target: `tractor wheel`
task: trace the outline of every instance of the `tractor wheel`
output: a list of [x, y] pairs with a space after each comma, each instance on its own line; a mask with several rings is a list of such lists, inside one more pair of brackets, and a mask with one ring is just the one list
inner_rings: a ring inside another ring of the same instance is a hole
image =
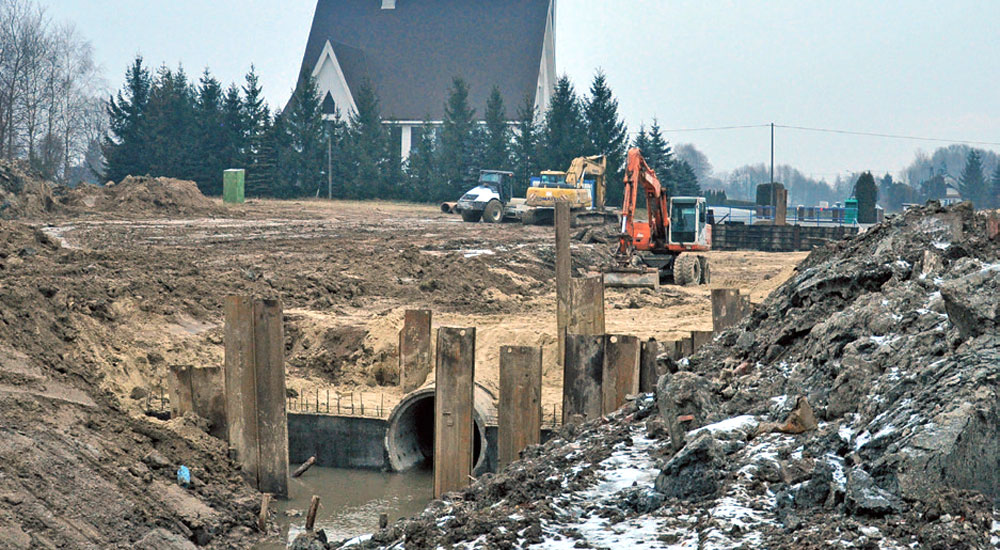
[[676, 285], [685, 286], [697, 285], [701, 279], [701, 267], [699, 262], [697, 256], [689, 254], [682, 254], [675, 259], [673, 266], [674, 281]]
[[500, 223], [503, 218], [503, 208], [501, 204], [498, 200], [491, 200], [487, 205], [482, 214], [482, 220], [486, 223]]
[[699, 284], [706, 285], [711, 284], [711, 270], [709, 260], [706, 256], [697, 256], [700, 268], [701, 274]]
[[480, 221], [482, 217], [483, 213], [482, 211], [462, 210], [461, 214], [464, 222], [475, 223]]

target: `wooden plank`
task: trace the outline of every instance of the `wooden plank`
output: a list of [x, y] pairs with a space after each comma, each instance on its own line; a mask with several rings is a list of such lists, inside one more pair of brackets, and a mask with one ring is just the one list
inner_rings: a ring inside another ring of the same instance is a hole
[[431, 340], [432, 312], [428, 310], [407, 310], [404, 317], [404, 325], [399, 336], [399, 360], [400, 382], [404, 392], [409, 393], [421, 387], [426, 381], [432, 369]]
[[284, 339], [282, 306], [279, 300], [255, 300], [253, 310], [254, 316], [257, 416], [257, 431], [259, 450], [258, 490], [274, 494], [277, 498], [286, 498], [288, 494], [289, 465], [284, 352]]
[[743, 311], [740, 302], [740, 289], [712, 289], [711, 296], [713, 323], [713, 330], [716, 332], [721, 332], [735, 326], [742, 318]]
[[216, 367], [192, 368], [190, 374], [193, 409], [195, 413], [209, 421], [210, 425], [210, 434], [221, 439], [225, 439], [227, 435], [226, 404], [224, 388], [224, 380], [223, 369]]
[[713, 340], [715, 334], [711, 331], [692, 331], [691, 335], [692, 345], [692, 352], [695, 352], [703, 346]]
[[192, 388], [192, 368], [188, 365], [173, 365], [169, 367], [167, 374], [167, 384], [170, 397], [170, 405], [172, 417], [181, 417], [188, 413], [195, 412], [194, 400]]
[[436, 372], [434, 455], [434, 496], [439, 498], [446, 493], [459, 490], [469, 485], [473, 464], [473, 414], [475, 347], [475, 328], [442, 328], [438, 330]]
[[642, 343], [640, 355], [639, 378], [639, 393], [650, 393], [655, 391], [660, 374], [657, 367], [657, 357], [659, 353], [659, 344], [654, 338]]
[[571, 212], [569, 203], [561, 201], [556, 203], [555, 214], [556, 264], [557, 327], [558, 343], [558, 360], [561, 365], [565, 350], [565, 336], [569, 321], [571, 269], [572, 263], [569, 236], [571, 221]]
[[500, 389], [498, 419], [498, 461], [500, 469], [519, 459], [520, 453], [525, 447], [541, 443], [541, 395], [542, 373], [542, 349], [537, 347], [517, 347], [503, 346], [500, 352]]
[[690, 337], [680, 339], [676, 342], [675, 355], [677, 360], [679, 360], [690, 356], [693, 352], [693, 341]]
[[639, 378], [638, 373], [640, 358], [640, 342], [637, 337], [620, 335], [607, 335], [605, 345], [602, 390], [602, 414], [610, 414], [625, 405], [627, 395], [634, 395], [638, 393]]
[[224, 376], [228, 441], [237, 461], [256, 486], [258, 466], [258, 454], [256, 408], [255, 351], [253, 343], [253, 308], [251, 298], [246, 296], [227, 296], [224, 302], [225, 326], [224, 344], [225, 348]]
[[563, 402], [563, 424], [574, 423], [578, 418], [584, 421], [594, 420], [601, 417], [603, 408], [603, 398], [602, 394], [604, 363], [604, 334], [579, 334], [568, 333], [566, 339], [566, 349], [564, 365]]
[[567, 333], [593, 335], [605, 335], [604, 279], [602, 275], [572, 279], [570, 283], [570, 303]]

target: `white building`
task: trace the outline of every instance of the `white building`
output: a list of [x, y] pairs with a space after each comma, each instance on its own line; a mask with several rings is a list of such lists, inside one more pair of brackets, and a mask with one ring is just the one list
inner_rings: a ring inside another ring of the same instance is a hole
[[470, 85], [470, 104], [481, 118], [493, 86], [499, 87], [510, 117], [527, 97], [532, 97], [540, 112], [548, 105], [556, 82], [554, 21], [557, 0], [319, 0], [303, 62], [303, 69], [312, 71], [322, 96], [325, 116], [332, 117], [336, 108], [345, 119], [356, 107], [354, 93], [368, 81], [379, 95], [382, 118], [392, 127], [391, 133], [405, 160], [415, 142], [413, 131], [427, 120], [440, 125], [453, 78], [460, 77]]

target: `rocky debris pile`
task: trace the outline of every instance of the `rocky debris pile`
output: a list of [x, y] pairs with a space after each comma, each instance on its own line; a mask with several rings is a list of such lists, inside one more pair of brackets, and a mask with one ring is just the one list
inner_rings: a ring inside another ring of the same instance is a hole
[[1000, 348], [997, 313], [1000, 241], [986, 230], [987, 218], [964, 205], [948, 208], [931, 205], [902, 214], [854, 239], [814, 251], [794, 276], [741, 324], [677, 365], [680, 371], [662, 378], [656, 395], [644, 396], [613, 415], [575, 430], [571, 426], [543, 446], [526, 449], [521, 461], [433, 504], [421, 515], [344, 546], [369, 548], [410, 547], [509, 548], [616, 548], [642, 544], [642, 548], [990, 548], [1000, 540], [992, 504], [1000, 497], [1000, 412], [997, 407]]

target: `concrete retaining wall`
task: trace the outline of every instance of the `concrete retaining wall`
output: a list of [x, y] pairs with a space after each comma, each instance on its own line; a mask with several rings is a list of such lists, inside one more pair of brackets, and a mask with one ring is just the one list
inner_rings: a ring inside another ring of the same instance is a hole
[[830, 241], [834, 241], [858, 234], [859, 228], [852, 226], [809, 226], [789, 225], [781, 226], [765, 225], [713, 224], [712, 229], [712, 249], [717, 250], [752, 250], [776, 252], [809, 251]]

